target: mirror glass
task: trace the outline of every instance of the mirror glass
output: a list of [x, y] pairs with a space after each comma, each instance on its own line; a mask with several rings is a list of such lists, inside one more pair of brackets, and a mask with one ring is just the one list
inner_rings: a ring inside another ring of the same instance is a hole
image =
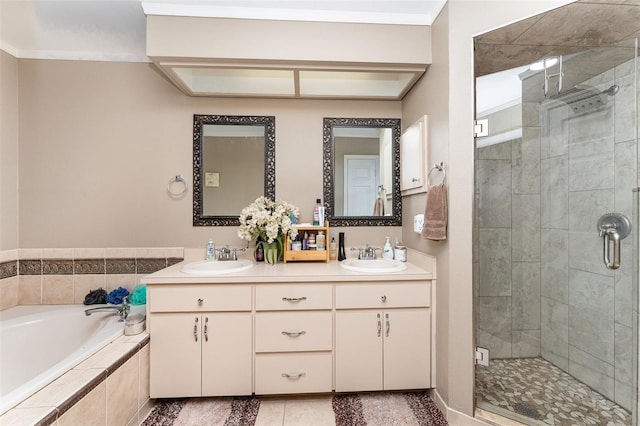
[[326, 214], [331, 226], [401, 226], [400, 169], [400, 141], [401, 119], [343, 118], [325, 118], [323, 133], [323, 172], [324, 184], [323, 191]]
[[193, 222], [194, 226], [239, 226], [238, 217], [242, 209], [263, 195], [275, 200], [275, 116], [240, 116], [194, 115], [193, 140], [194, 199]]

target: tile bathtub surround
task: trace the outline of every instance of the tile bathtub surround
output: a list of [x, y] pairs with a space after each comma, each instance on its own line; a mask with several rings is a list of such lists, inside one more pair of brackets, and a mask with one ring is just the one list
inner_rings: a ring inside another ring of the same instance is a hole
[[122, 336], [59, 378], [55, 381], [0, 417], [0, 425], [44, 425], [55, 424], [64, 425], [87, 424], [139, 424], [146, 416], [150, 410], [150, 404], [148, 388], [149, 350], [149, 334], [144, 333], [134, 336]]
[[141, 276], [149, 274], [182, 261], [184, 257], [184, 248], [89, 248], [85, 249], [37, 249], [9, 250], [0, 252], [0, 294], [2, 298], [1, 310], [24, 304], [76, 304], [83, 303], [85, 295], [90, 291], [102, 287], [108, 292], [120, 286], [124, 287], [131, 291], [139, 284]]

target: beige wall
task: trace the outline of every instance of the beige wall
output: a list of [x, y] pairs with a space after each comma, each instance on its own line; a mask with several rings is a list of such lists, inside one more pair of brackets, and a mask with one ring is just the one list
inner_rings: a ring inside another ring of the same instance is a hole
[[[239, 19], [147, 16], [147, 55], [154, 60], [173, 57], [208, 58], [245, 61], [250, 60], [313, 62], [338, 63], [343, 66], [351, 63], [412, 64], [431, 64], [430, 47], [421, 48], [417, 40], [429, 37], [430, 27], [423, 25], [410, 25], [361, 24], [333, 22], [309, 22]], [[406, 49], [398, 49], [397, 45], [405, 45]], [[224, 39], [224, 43], [216, 42]]]
[[18, 249], [18, 61], [12, 56], [0, 50], [0, 250]]
[[[192, 114], [274, 115], [276, 119], [276, 196], [300, 207], [302, 219], [310, 221], [315, 198], [322, 197], [322, 143], [323, 117], [371, 117], [400, 118], [400, 101], [337, 101], [224, 99], [187, 97], [147, 64], [79, 61], [20, 60], [20, 107], [19, 111], [20, 149], [20, 248], [55, 247], [133, 247], [166, 246], [204, 247], [210, 236], [219, 244], [241, 245], [234, 227], [192, 227], [192, 192], [182, 199], [172, 199], [167, 192], [167, 182], [178, 174], [189, 178], [192, 174]], [[387, 235], [395, 237], [400, 235], [401, 227], [367, 227], [346, 230], [347, 245], [382, 242]]]
[[437, 256], [438, 285], [437, 292], [437, 386], [441, 396], [450, 408], [467, 415], [473, 415], [474, 370], [473, 357], [474, 344], [473, 321], [472, 224], [474, 177], [473, 159], [474, 153], [473, 127], [474, 111], [473, 36], [570, 2], [538, 0], [512, 2], [504, 1], [486, 1], [450, 0], [432, 26], [433, 64], [417, 86], [403, 101], [402, 114], [405, 125], [412, 123], [423, 114], [429, 115], [431, 162], [444, 161], [447, 168], [449, 207], [448, 241], [435, 243], [420, 239], [410, 228], [410, 218], [423, 210], [426, 197], [422, 194], [403, 198], [403, 239], [409, 247]]

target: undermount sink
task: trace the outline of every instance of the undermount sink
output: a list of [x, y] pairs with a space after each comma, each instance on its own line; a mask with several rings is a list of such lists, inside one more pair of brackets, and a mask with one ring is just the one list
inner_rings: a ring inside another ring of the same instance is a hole
[[392, 273], [402, 271], [407, 269], [407, 264], [403, 262], [385, 259], [376, 259], [366, 260], [354, 258], [346, 259], [340, 262], [341, 267], [350, 271], [370, 273]]
[[252, 261], [244, 259], [238, 260], [221, 261], [217, 260], [206, 260], [193, 262], [186, 264], [181, 268], [181, 272], [194, 275], [212, 275], [233, 273], [243, 271], [249, 269], [254, 265]]

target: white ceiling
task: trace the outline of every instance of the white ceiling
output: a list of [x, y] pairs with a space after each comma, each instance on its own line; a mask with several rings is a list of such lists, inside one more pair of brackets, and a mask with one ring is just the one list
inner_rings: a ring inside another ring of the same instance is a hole
[[421, 25], [431, 25], [447, 0], [199, 0], [155, 0], [151, 1], [131, 0], [0, 0], [0, 48], [19, 58], [148, 62], [146, 54], [146, 14], [264, 19]]

